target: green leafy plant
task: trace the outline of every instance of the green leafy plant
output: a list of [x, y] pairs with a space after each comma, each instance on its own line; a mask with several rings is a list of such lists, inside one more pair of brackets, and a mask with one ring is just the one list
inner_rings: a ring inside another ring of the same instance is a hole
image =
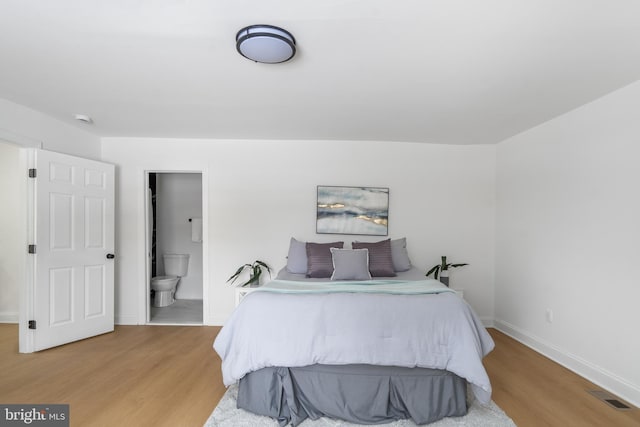
[[451, 268], [455, 268], [465, 266], [469, 264], [465, 263], [456, 263], [458, 264], [451, 263], [447, 263], [446, 256], [441, 256], [441, 263], [434, 266], [426, 273], [427, 277], [433, 274], [436, 281], [443, 271], [447, 271]]
[[234, 283], [246, 269], [250, 269], [250, 278], [238, 286], [243, 287], [247, 285], [258, 285], [260, 282], [260, 278], [265, 270], [269, 273], [269, 277], [271, 277], [271, 268], [264, 262], [259, 260], [255, 260], [252, 264], [245, 264], [239, 267], [236, 271], [227, 281], [228, 282]]

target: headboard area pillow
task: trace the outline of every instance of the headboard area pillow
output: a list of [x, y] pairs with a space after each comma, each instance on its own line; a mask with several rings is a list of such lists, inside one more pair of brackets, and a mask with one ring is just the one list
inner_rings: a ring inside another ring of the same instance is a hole
[[368, 249], [340, 249], [331, 247], [330, 251], [332, 255], [333, 267], [333, 273], [330, 280], [370, 280], [371, 276], [369, 269], [369, 264]]
[[353, 249], [360, 249], [365, 248], [369, 250], [369, 271], [373, 277], [391, 277], [396, 276], [392, 259], [390, 238], [376, 243], [354, 242], [352, 244]]
[[306, 242], [299, 241], [292, 237], [290, 241], [290, 245], [287, 258], [287, 262], [286, 269], [289, 273], [300, 274], [306, 274], [307, 270], [307, 263]]
[[324, 243], [316, 243], [306, 242], [307, 266], [306, 276], [312, 278], [330, 278], [333, 273], [333, 262], [330, 248], [337, 248], [342, 249], [345, 243], [341, 241], [340, 242]]
[[400, 238], [391, 240], [391, 252], [394, 269], [397, 272], [407, 271], [411, 269], [412, 266], [409, 258], [408, 251], [406, 245], [406, 238]]

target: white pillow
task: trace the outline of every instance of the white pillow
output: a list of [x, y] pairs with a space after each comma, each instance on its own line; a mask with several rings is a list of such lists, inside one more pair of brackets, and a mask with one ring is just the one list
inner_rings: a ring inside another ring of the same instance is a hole
[[371, 275], [369, 271], [369, 256], [368, 249], [341, 249], [330, 247], [334, 270], [330, 280], [371, 280]]

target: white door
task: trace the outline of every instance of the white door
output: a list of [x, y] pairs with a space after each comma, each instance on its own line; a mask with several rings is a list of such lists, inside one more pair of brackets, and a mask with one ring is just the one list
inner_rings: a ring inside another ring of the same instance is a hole
[[31, 277], [27, 286], [27, 326], [21, 323], [20, 352], [37, 351], [112, 331], [114, 327], [114, 165], [43, 150], [32, 150], [30, 163], [35, 170], [35, 177], [29, 179], [31, 221], [35, 227], [31, 236], [34, 253], [29, 255]]

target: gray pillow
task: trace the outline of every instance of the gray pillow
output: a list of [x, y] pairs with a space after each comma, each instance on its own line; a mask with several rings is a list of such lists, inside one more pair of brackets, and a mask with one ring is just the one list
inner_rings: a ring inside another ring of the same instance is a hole
[[306, 243], [299, 241], [291, 237], [289, 250], [288, 252], [286, 270], [291, 273], [298, 274], [306, 274], [307, 270], [307, 262]]
[[371, 276], [369, 269], [368, 249], [347, 249], [329, 248], [332, 255], [333, 266], [334, 270], [330, 280], [370, 280]]
[[391, 255], [391, 248], [390, 239], [386, 239], [386, 240], [374, 243], [354, 242], [352, 244], [353, 249], [367, 248], [369, 251], [369, 271], [373, 277], [391, 277], [396, 276]]
[[333, 272], [333, 263], [330, 248], [343, 248], [344, 242], [323, 243], [306, 242], [307, 264], [306, 276], [310, 278], [330, 278]]
[[411, 269], [411, 264], [406, 246], [406, 238], [397, 239], [391, 240], [391, 253], [394, 270], [397, 272], [407, 271], [407, 270]]

